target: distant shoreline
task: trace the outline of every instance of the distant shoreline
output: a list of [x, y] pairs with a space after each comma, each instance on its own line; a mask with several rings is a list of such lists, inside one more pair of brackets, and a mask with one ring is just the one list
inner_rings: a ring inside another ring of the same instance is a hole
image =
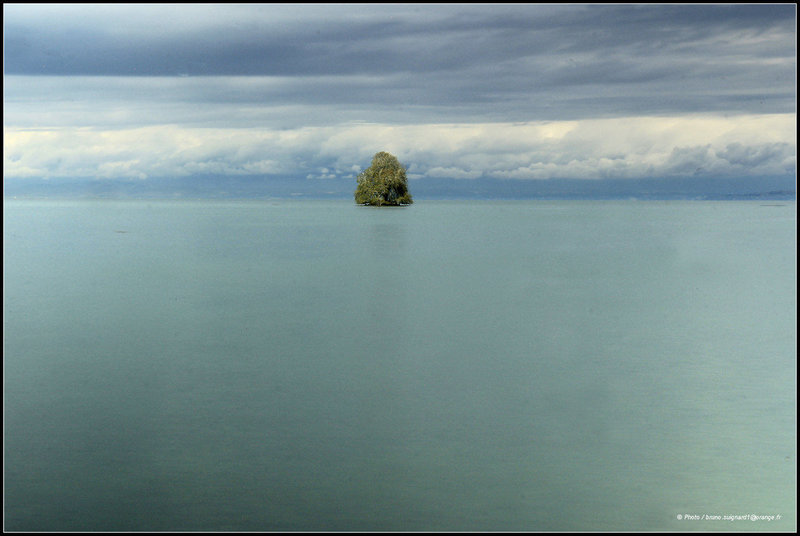
[[[730, 200], [789, 201], [796, 200], [796, 181], [794, 176], [727, 179], [704, 179], [693, 177], [657, 179], [558, 179], [536, 180], [490, 179], [418, 179], [409, 181], [416, 200], [622, 200], [627, 199], [650, 200]], [[348, 199], [352, 201], [356, 181], [352, 178], [317, 180], [293, 177], [258, 176], [254, 177], [204, 175], [192, 177], [168, 178], [155, 178], [144, 180], [104, 180], [92, 178], [4, 178], [3, 198], [95, 198], [140, 199]]]

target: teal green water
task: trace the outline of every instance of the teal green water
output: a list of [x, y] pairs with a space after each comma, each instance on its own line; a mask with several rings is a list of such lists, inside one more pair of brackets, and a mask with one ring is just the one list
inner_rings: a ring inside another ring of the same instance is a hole
[[[756, 202], [424, 202], [400, 210], [357, 207], [346, 201], [201, 202], [4, 201], [5, 530], [347, 530], [458, 531], [513, 530], [796, 530], [796, 203], [768, 207]], [[772, 520], [691, 519], [695, 515], [768, 515]]]

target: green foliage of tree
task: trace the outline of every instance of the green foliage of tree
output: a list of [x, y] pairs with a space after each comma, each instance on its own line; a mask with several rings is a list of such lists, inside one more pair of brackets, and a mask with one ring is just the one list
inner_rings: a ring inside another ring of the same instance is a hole
[[386, 152], [377, 152], [373, 158], [370, 167], [362, 171], [357, 177], [357, 187], [354, 195], [356, 203], [361, 205], [390, 206], [407, 205], [413, 203], [412, 197], [408, 189], [406, 170], [394, 155]]

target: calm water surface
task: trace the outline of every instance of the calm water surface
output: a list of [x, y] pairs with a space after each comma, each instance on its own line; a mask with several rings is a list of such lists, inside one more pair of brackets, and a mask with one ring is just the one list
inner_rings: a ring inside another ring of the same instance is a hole
[[[401, 209], [371, 209], [340, 201], [209, 202], [5, 201], [4, 208], [5, 530], [699, 530], [796, 530], [796, 203], [768, 206], [751, 202], [423, 202]], [[770, 521], [693, 520], [685, 515], [781, 515]]]

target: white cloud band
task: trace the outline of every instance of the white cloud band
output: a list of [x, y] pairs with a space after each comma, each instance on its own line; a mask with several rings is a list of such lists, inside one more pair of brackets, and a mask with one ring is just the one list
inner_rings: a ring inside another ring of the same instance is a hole
[[357, 123], [288, 129], [222, 128], [198, 128], [169, 125], [110, 130], [71, 127], [34, 129], [4, 126], [4, 177], [73, 177], [136, 178], [182, 176], [208, 173], [245, 175], [264, 174], [322, 177], [346, 177], [354, 174], [354, 168], [364, 167], [374, 153], [383, 149], [395, 154], [408, 168], [410, 177], [551, 179], [556, 178], [639, 178], [702, 175], [707, 176], [750, 176], [796, 173], [795, 114], [771, 114], [767, 115], [643, 117], [544, 122], [398, 125]]

